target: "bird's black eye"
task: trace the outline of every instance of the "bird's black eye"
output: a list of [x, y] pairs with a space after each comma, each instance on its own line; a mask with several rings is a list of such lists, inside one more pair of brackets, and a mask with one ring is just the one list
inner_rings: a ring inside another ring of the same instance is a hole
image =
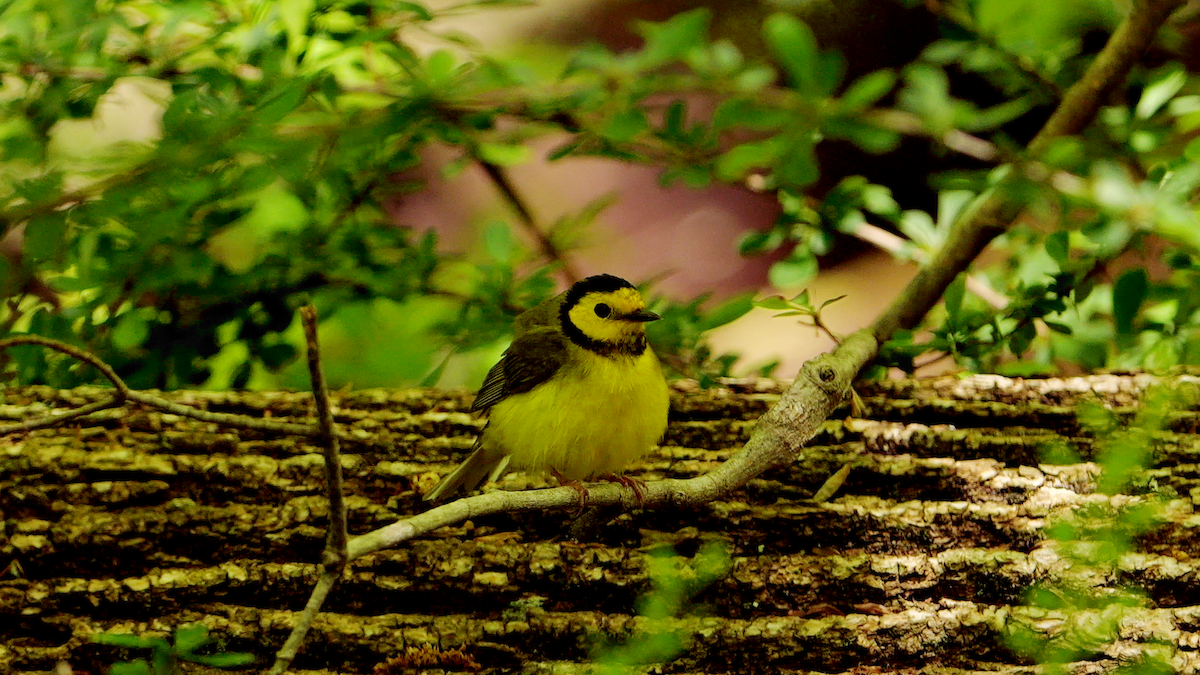
[[595, 306], [594, 310], [596, 315], [601, 318], [605, 318], [609, 317], [613, 313], [611, 308], [608, 304], [600, 303]]

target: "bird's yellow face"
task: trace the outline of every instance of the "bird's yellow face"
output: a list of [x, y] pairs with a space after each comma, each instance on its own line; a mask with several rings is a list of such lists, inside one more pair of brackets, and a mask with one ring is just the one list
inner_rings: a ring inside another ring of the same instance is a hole
[[[603, 355], [640, 355], [646, 348], [644, 323], [661, 318], [646, 309], [646, 303], [638, 291], [625, 281], [605, 276], [602, 281], [592, 281], [601, 277], [592, 277], [576, 286], [582, 293], [568, 293], [561, 315], [563, 332], [577, 345]], [[597, 290], [590, 290], [581, 284], [589, 284]]]

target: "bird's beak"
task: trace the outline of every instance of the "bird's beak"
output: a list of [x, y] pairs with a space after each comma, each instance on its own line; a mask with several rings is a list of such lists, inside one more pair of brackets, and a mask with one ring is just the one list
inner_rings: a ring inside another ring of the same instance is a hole
[[658, 320], [662, 317], [655, 313], [645, 309], [643, 309], [624, 315], [622, 318], [627, 321], [640, 322], [649, 322]]

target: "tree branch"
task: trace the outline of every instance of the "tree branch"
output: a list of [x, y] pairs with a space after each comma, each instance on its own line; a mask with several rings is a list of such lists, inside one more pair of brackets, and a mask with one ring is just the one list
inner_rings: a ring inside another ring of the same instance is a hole
[[[871, 327], [871, 332], [880, 343], [889, 339], [896, 330], [915, 327], [935, 304], [958, 273], [965, 270], [993, 239], [1008, 228], [1025, 205], [1010, 200], [1009, 191], [1014, 179], [1010, 176], [984, 192], [959, 216], [945, 244], [910, 282], [898, 299]], [[1081, 132], [1091, 123], [1107, 95], [1124, 81], [1133, 65], [1174, 9], [1182, 5], [1184, 0], [1139, 0], [1134, 2], [1130, 12], [1089, 67], [1083, 77], [1069, 89], [1058, 107], [1027, 148], [1034, 154], [1044, 151], [1053, 139]]]

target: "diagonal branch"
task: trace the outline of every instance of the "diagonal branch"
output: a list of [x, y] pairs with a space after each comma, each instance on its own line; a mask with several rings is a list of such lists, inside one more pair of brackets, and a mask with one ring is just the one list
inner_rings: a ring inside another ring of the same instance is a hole
[[[945, 290], [958, 274], [966, 269], [994, 238], [1005, 231], [1025, 206], [1010, 199], [1010, 187], [1015, 179], [1010, 177], [1001, 181], [982, 194], [959, 216], [945, 244], [910, 282], [893, 305], [875, 321], [870, 331], [881, 344], [897, 330], [915, 327], [941, 297]], [[1172, 12], [1183, 4], [1184, 0], [1136, 0], [1126, 17], [1079, 81], [1070, 88], [1053, 114], [1027, 148], [1034, 154], [1044, 151], [1053, 139], [1082, 132], [1091, 123], [1108, 94], [1124, 82], [1130, 70]]]

